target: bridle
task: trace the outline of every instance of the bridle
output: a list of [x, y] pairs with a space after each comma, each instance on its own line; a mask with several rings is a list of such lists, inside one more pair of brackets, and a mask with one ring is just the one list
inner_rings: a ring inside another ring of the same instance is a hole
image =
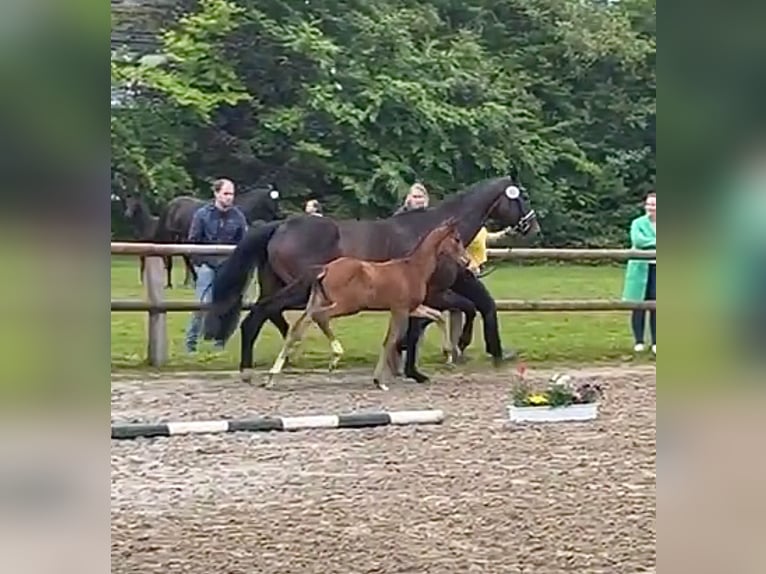
[[[531, 229], [532, 223], [536, 218], [536, 213], [534, 209], [531, 209], [521, 217], [518, 222], [510, 227], [511, 231], [525, 236]], [[521, 185], [511, 185], [506, 188], [505, 193], [506, 197], [512, 201], [517, 201], [519, 206], [522, 208], [521, 195], [525, 190]]]
[[526, 235], [531, 229], [533, 220], [537, 219], [536, 218], [536, 213], [534, 209], [530, 209], [527, 213], [523, 215], [515, 225], [511, 226], [511, 230], [522, 235]]

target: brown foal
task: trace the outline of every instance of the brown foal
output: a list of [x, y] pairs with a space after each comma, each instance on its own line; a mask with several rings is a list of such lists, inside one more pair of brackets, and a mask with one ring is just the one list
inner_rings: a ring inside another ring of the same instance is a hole
[[374, 374], [374, 382], [381, 390], [387, 390], [386, 380], [393, 376], [391, 366], [397, 340], [406, 327], [409, 316], [433, 319], [445, 333], [446, 327], [440, 312], [424, 305], [428, 282], [436, 269], [439, 256], [444, 255], [454, 258], [464, 265], [468, 264], [468, 257], [457, 230], [457, 222], [454, 218], [426, 235], [407, 257], [383, 262], [371, 262], [348, 257], [340, 257], [327, 264], [314, 280], [306, 309], [289, 331], [282, 349], [269, 372], [267, 385], [272, 386], [275, 375], [280, 374], [287, 359], [304, 334], [310, 320], [316, 323], [330, 342], [333, 355], [330, 364], [330, 371], [336, 367], [344, 351], [329, 325], [330, 319], [354, 315], [362, 311], [390, 311], [388, 329]]

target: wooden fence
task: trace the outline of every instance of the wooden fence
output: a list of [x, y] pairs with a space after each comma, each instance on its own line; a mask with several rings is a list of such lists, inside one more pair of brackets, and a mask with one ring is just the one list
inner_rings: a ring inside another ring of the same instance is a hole
[[[171, 312], [189, 312], [205, 309], [207, 305], [194, 302], [164, 301], [165, 271], [162, 256], [175, 255], [225, 255], [233, 252], [234, 246], [223, 245], [167, 244], [153, 244], [133, 242], [111, 242], [111, 254], [146, 256], [144, 283], [147, 295], [146, 300], [111, 300], [111, 312], [148, 312], [148, 361], [153, 366], [163, 366], [168, 360], [168, 343], [166, 313]], [[565, 249], [493, 248], [488, 250], [488, 258], [499, 260], [530, 260], [535, 259], [609, 261], [625, 261], [629, 259], [656, 260], [656, 250], [641, 251], [621, 249]], [[497, 310], [505, 312], [569, 312], [624, 311], [634, 309], [656, 309], [656, 302], [652, 301], [633, 303], [611, 299], [604, 300], [497, 300]]]

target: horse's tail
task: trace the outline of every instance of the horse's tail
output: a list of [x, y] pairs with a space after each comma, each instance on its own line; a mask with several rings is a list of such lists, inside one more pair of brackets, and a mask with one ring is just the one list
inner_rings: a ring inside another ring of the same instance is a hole
[[256, 269], [265, 263], [267, 258], [267, 245], [282, 221], [271, 222], [253, 225], [231, 254], [217, 270], [212, 285], [212, 299], [209, 310], [205, 314], [203, 334], [204, 338], [225, 341], [234, 333], [239, 317], [245, 292]]
[[311, 288], [308, 303], [306, 309], [307, 314], [311, 317], [314, 313], [326, 311], [334, 307], [336, 303], [332, 301], [325, 288], [323, 281], [326, 275], [326, 269], [324, 269], [311, 281]]

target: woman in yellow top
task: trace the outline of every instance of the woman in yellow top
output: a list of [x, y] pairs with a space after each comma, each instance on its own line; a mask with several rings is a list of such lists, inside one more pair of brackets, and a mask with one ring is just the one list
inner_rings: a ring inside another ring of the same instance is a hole
[[510, 226], [498, 232], [489, 232], [485, 226], [482, 226], [466, 249], [469, 259], [469, 268], [474, 274], [478, 275], [482, 266], [487, 260], [487, 242], [498, 240], [512, 233]]

